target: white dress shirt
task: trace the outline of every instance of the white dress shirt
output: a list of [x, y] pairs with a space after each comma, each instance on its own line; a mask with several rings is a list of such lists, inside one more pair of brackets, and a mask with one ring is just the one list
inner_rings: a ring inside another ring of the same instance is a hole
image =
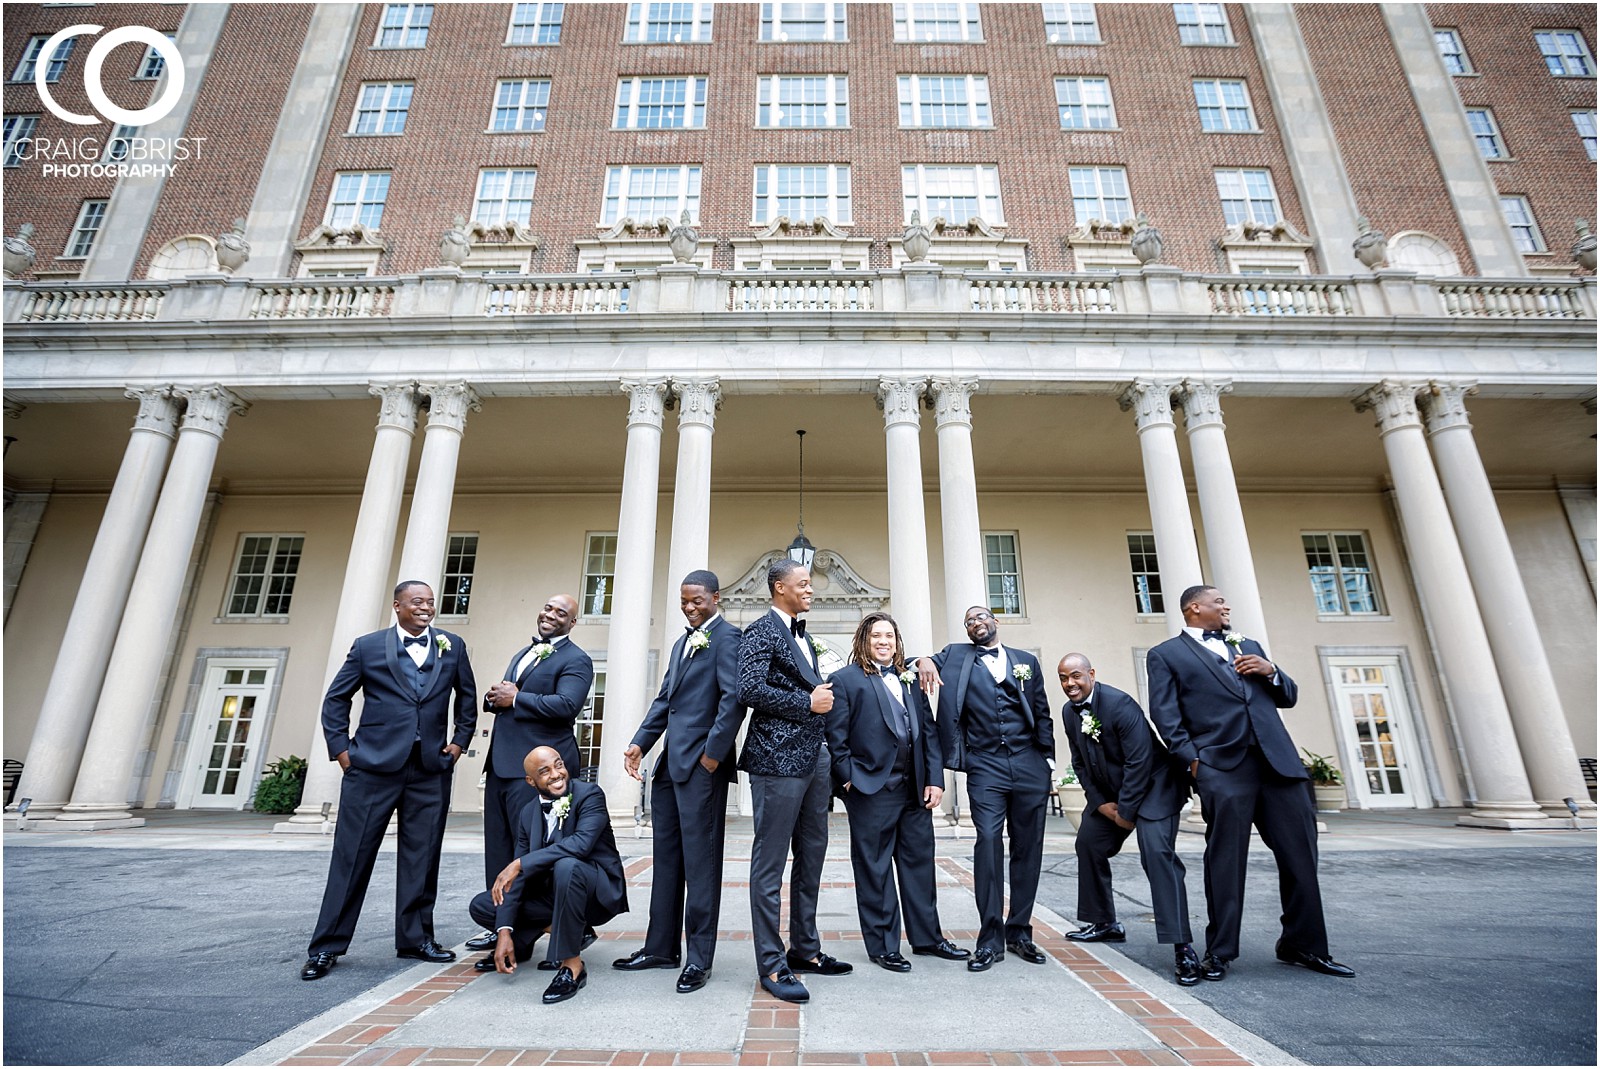
[[1003, 683], [1005, 678], [1006, 666], [1008, 662], [1008, 655], [1003, 645], [997, 647], [998, 654], [984, 656], [974, 655], [988, 670], [997, 684]]
[[796, 617], [790, 615], [774, 605], [771, 611], [779, 616], [784, 626], [790, 633], [795, 646], [800, 652], [800, 663], [819, 668], [819, 661], [816, 657], [809, 638], [795, 634], [791, 626]]
[[429, 650], [429, 642], [432, 638], [431, 628], [425, 628], [421, 635], [426, 641], [421, 644], [405, 645], [404, 639], [419, 637], [410, 635], [397, 623], [395, 627], [396, 632], [402, 644], [402, 648], [419, 668], [425, 663]]
[[547, 641], [553, 647], [557, 647], [569, 637], [564, 635], [550, 640], [540, 639], [532, 644], [529, 649], [519, 661], [512, 678], [513, 682], [520, 680], [525, 672], [531, 664], [535, 663], [533, 659], [537, 656], [534, 651], [539, 644]]
[[902, 707], [908, 708], [908, 704], [905, 699], [902, 683], [894, 671], [892, 664], [878, 664], [879, 674], [884, 686]]
[[[722, 615], [719, 611], [694, 630], [704, 633], [709, 633], [710, 628]], [[691, 648], [688, 639], [693, 632], [686, 632], [684, 645], [680, 660], [687, 660], [695, 651]]]

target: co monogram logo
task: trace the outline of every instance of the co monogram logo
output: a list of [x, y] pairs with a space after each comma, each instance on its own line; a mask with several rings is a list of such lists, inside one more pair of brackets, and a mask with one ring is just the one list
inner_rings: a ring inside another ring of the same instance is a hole
[[[156, 122], [171, 112], [177, 104], [185, 85], [185, 71], [181, 55], [172, 41], [164, 34], [144, 26], [128, 26], [112, 30], [97, 41], [89, 52], [84, 71], [85, 91], [100, 117], [77, 114], [57, 104], [50, 93], [46, 79], [50, 60], [61, 43], [76, 36], [99, 34], [104, 27], [92, 24], [79, 24], [62, 29], [45, 41], [38, 54], [34, 82], [43, 103], [50, 112], [68, 123], [90, 126], [99, 122], [101, 117], [114, 123], [132, 126], [141, 126]], [[158, 100], [146, 108], [133, 110], [122, 108], [109, 99], [102, 85], [102, 68], [108, 54], [118, 46], [135, 42], [142, 43], [154, 49], [165, 60], [167, 76], [166, 88]]]

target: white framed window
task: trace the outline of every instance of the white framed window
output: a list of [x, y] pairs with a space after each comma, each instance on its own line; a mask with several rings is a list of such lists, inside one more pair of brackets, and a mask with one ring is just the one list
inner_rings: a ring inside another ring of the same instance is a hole
[[[138, 72], [134, 75], [135, 80], [152, 80], [159, 79], [165, 68], [165, 60], [161, 53], [151, 46], [146, 51], [139, 64]], [[166, 37], [175, 44], [177, 37], [169, 32]]]
[[1158, 615], [1164, 613], [1164, 599], [1154, 536], [1152, 532], [1127, 532], [1127, 542], [1136, 612], [1141, 615]]
[[478, 186], [474, 201], [473, 221], [491, 225], [503, 225], [510, 222], [529, 223], [537, 173], [535, 169], [485, 169], [480, 171]]
[[1125, 169], [1121, 167], [1085, 167], [1069, 167], [1069, 180], [1072, 194], [1076, 224], [1081, 227], [1090, 219], [1098, 219], [1111, 224], [1119, 224], [1126, 219], [1132, 218], [1133, 212]]
[[119, 124], [114, 127], [112, 135], [106, 140], [103, 161], [108, 162], [115, 162], [124, 160], [130, 152], [132, 140], [138, 136], [139, 127], [125, 124]]
[[1052, 44], [1063, 43], [1094, 44], [1101, 43], [1095, 4], [1091, 3], [1042, 3], [1042, 8], [1047, 40]]
[[977, 42], [983, 40], [978, 2], [938, 2], [933, 3], [897, 3], [893, 4], [894, 22], [894, 39], [898, 42]]
[[1459, 33], [1453, 29], [1437, 29], [1433, 31], [1437, 48], [1446, 69], [1451, 75], [1464, 75], [1473, 73], [1470, 62]]
[[1594, 77], [1595, 69], [1592, 55], [1581, 33], [1570, 30], [1552, 30], [1534, 33], [1535, 39], [1550, 74], [1560, 77]]
[[1062, 129], [1115, 129], [1116, 123], [1108, 79], [1095, 77], [1064, 76], [1055, 78], [1055, 89], [1060, 124]]
[[[22, 56], [10, 79], [15, 82], [30, 82], [34, 80], [43, 45], [51, 35], [33, 35], [29, 39]], [[48, 62], [45, 80], [49, 83], [58, 82], [75, 48], [78, 39], [75, 35], [60, 42]]]
[[707, 81], [705, 77], [688, 76], [684, 77], [634, 77], [619, 79], [614, 122], [616, 129], [702, 128], [705, 124]]
[[902, 167], [904, 218], [908, 223], [913, 210], [920, 211], [924, 223], [941, 216], [950, 224], [961, 225], [976, 215], [991, 224], [1003, 224], [1003, 213], [998, 180], [998, 166], [990, 164], [953, 165], [907, 164]]
[[1226, 226], [1233, 226], [1247, 221], [1269, 226], [1282, 218], [1269, 170], [1261, 169], [1216, 169], [1214, 174]]
[[846, 41], [846, 2], [819, 2], [785, 3], [761, 3], [760, 40], [765, 42]]
[[1311, 584], [1319, 615], [1381, 615], [1383, 611], [1376, 574], [1363, 532], [1302, 532], [1302, 541]]
[[488, 132], [536, 132], [544, 129], [552, 82], [547, 79], [534, 80], [503, 80], [497, 83], [495, 100]]
[[689, 210], [691, 223], [698, 222], [700, 201], [701, 169], [700, 165], [658, 166], [639, 166], [623, 165], [608, 167], [601, 224], [609, 226], [626, 217], [642, 220], [653, 220], [664, 217], [677, 221], [684, 210]]
[[379, 229], [391, 176], [389, 172], [345, 172], [336, 174], [325, 219], [326, 224], [338, 229], [346, 228], [358, 223], [372, 230]]
[[703, 43], [712, 41], [712, 3], [708, 0], [692, 0], [692, 2], [649, 2], [629, 4], [624, 43]]
[[584, 705], [580, 710], [574, 722], [574, 733], [580, 757], [580, 767], [570, 774], [586, 782], [597, 782], [604, 749], [603, 734], [605, 717], [606, 661], [595, 657], [592, 689]]
[[561, 3], [515, 3], [513, 8], [505, 44], [511, 45], [558, 45], [560, 41], [565, 5]]
[[1466, 112], [1468, 123], [1481, 156], [1487, 160], [1505, 159], [1507, 155], [1494, 115], [1490, 109], [1482, 108], [1468, 108]]
[[91, 252], [104, 221], [108, 200], [98, 199], [83, 202], [68, 241], [66, 250], [62, 257], [73, 259], [87, 257]]
[[1521, 252], [1542, 252], [1547, 250], [1526, 197], [1521, 195], [1501, 195], [1500, 200], [1503, 214], [1512, 232], [1516, 246]]
[[984, 532], [985, 566], [989, 611], [996, 616], [1025, 616], [1017, 532]]
[[969, 127], [991, 127], [992, 123], [987, 75], [945, 75], [911, 74], [898, 76], [899, 123], [903, 127], [936, 128]]
[[373, 47], [383, 49], [412, 49], [425, 47], [434, 9], [434, 4], [386, 4]]
[[[1589, 156], [1590, 160], [1595, 157], [1595, 109], [1576, 110], [1573, 114], [1573, 130], [1578, 131], [1578, 140], [1584, 142], [1584, 150]], [[10, 145], [10, 133], [5, 143]]]
[[442, 585], [437, 612], [442, 616], [464, 616], [468, 615], [478, 547], [479, 535], [475, 533], [450, 533], [448, 538]]
[[844, 127], [849, 125], [849, 90], [847, 75], [763, 75], [758, 82], [758, 126], [781, 128]]
[[618, 537], [616, 532], [588, 532], [586, 542], [584, 582], [584, 598], [581, 615], [588, 617], [598, 617], [609, 616], [611, 612]]
[[1202, 129], [1206, 132], [1257, 132], [1258, 129], [1245, 82], [1241, 80], [1196, 79], [1191, 82]]
[[227, 603], [223, 615], [229, 619], [288, 616], [305, 539], [304, 535], [247, 533], [240, 536], [239, 549], [229, 583]]
[[353, 135], [400, 135], [404, 131], [414, 87], [410, 82], [366, 83], [360, 87], [357, 104], [348, 132]]
[[27, 114], [9, 114], [4, 116], [4, 133], [3, 166], [9, 168], [18, 166], [28, 151], [39, 116]]
[[1174, 3], [1173, 7], [1181, 45], [1225, 45], [1234, 43], [1230, 25], [1223, 5], [1219, 3]]
[[752, 221], [762, 226], [782, 216], [795, 220], [812, 220], [822, 215], [831, 221], [844, 224], [852, 223], [850, 166], [845, 164], [759, 164], [755, 166]]

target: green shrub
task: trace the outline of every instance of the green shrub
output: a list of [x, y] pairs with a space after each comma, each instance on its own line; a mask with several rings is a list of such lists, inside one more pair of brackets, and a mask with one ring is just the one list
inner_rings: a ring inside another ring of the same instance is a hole
[[308, 767], [307, 759], [291, 755], [269, 763], [255, 793], [253, 808], [257, 813], [288, 814], [293, 813], [301, 798]]

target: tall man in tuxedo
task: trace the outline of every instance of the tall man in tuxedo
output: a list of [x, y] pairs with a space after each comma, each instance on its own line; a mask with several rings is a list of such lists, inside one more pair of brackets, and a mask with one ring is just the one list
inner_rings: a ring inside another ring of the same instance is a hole
[[653, 855], [650, 918], [644, 948], [612, 964], [623, 971], [678, 967], [680, 936], [687, 937], [687, 960], [676, 984], [678, 993], [690, 993], [704, 986], [713, 963], [720, 909], [726, 810], [729, 786], [736, 777], [732, 753], [745, 708], [738, 702], [738, 654], [741, 631], [720, 613], [720, 580], [710, 570], [691, 571], [680, 584], [680, 607], [689, 625], [672, 646], [661, 688], [624, 754], [624, 768], [637, 780], [641, 758], [666, 732], [665, 752], [656, 765], [651, 792]]
[[[976, 833], [974, 856], [975, 897], [981, 921], [977, 950], [966, 967], [973, 972], [985, 971], [1004, 958], [1007, 950], [1030, 963], [1043, 964], [1047, 958], [1031, 939], [1031, 915], [1040, 876], [1046, 811], [1054, 753], [1053, 723], [1037, 657], [1000, 645], [997, 620], [985, 606], [971, 606], [963, 616], [969, 643], [953, 643], [932, 657], [919, 660], [919, 677], [925, 693], [939, 685], [937, 726], [945, 767], [966, 772], [970, 809]], [[1002, 924], [1005, 889], [1003, 829], [1010, 827], [1010, 909]]]
[[834, 780], [845, 791], [859, 916], [869, 960], [890, 972], [905, 973], [912, 965], [900, 952], [902, 911], [914, 953], [961, 961], [970, 955], [943, 937], [937, 910], [932, 814], [942, 800], [942, 762], [928, 698], [914, 684], [914, 674], [906, 669], [903, 645], [897, 624], [887, 612], [871, 612], [864, 617], [855, 633], [849, 664], [830, 676], [836, 707], [825, 719]]
[[1078, 864], [1078, 918], [1088, 923], [1066, 937], [1077, 942], [1124, 942], [1126, 933], [1116, 918], [1110, 862], [1130, 835], [1136, 832], [1140, 861], [1150, 885], [1158, 942], [1174, 944], [1176, 982], [1193, 987], [1201, 978], [1200, 962], [1191, 944], [1184, 866], [1175, 849], [1180, 814], [1189, 792], [1186, 771], [1178, 768], [1131, 695], [1098, 681], [1086, 655], [1069, 652], [1058, 664], [1058, 677], [1068, 702], [1061, 713], [1074, 769], [1087, 798], [1074, 843]]
[[[808, 569], [788, 558], [780, 558], [769, 567], [767, 579], [773, 605], [744, 630], [739, 649], [739, 701], [750, 708], [751, 716], [738, 767], [750, 776], [754, 823], [750, 873], [752, 931], [761, 985], [777, 998], [798, 1003], [809, 1001], [809, 992], [794, 974], [798, 972], [835, 976], [851, 972], [853, 967], [822, 952], [815, 917], [827, 842], [830, 799], [830, 760], [824, 740], [824, 719], [833, 707], [832, 687], [823, 681], [818, 654], [800, 617], [811, 607], [812, 587]], [[790, 875], [790, 946], [786, 953], [779, 928], [784, 863], [792, 844], [794, 857]]]
[[497, 932], [493, 954], [475, 965], [476, 970], [514, 974], [518, 963], [530, 959], [534, 943], [547, 929], [550, 934], [549, 957], [559, 965], [541, 1000], [548, 1005], [570, 999], [587, 984], [587, 973], [580, 956], [586, 930], [628, 910], [625, 877], [610, 822], [603, 790], [599, 786], [571, 779], [562, 758], [553, 747], [537, 747], [525, 757], [526, 782], [535, 790], [535, 797], [519, 815], [516, 831], [516, 855], [499, 874], [488, 891], [478, 893], [468, 908], [475, 921]]
[[[568, 637], [578, 618], [578, 602], [568, 594], [550, 596], [538, 614], [534, 638], [512, 656], [502, 681], [497, 682], [485, 693], [483, 709], [495, 717], [486, 765], [484, 810], [485, 888], [489, 887], [514, 856], [515, 830], [522, 810], [536, 793], [523, 776], [522, 764], [527, 753], [539, 745], [552, 747], [575, 777], [581, 768], [574, 732], [575, 720], [587, 700], [594, 677], [593, 660]], [[495, 943], [493, 932], [466, 941], [468, 950], [489, 950]]]
[[[403, 581], [394, 589], [395, 626], [357, 638], [326, 693], [321, 714], [329, 755], [343, 770], [339, 810], [325, 895], [300, 979], [313, 981], [325, 975], [348, 949], [387, 824], [398, 809], [395, 945], [398, 957], [441, 963], [454, 960], [454, 954], [435, 942], [432, 911], [437, 895], [439, 862], [454, 765], [475, 728], [476, 687], [464, 642], [459, 636], [429, 627], [436, 611], [433, 590], [421, 581]], [[353, 735], [349, 728], [355, 692], [364, 693], [364, 710]]]
[[1209, 586], [1192, 586], [1182, 593], [1183, 632], [1148, 651], [1147, 660], [1151, 717], [1173, 754], [1187, 764], [1196, 782], [1207, 824], [1204, 880], [1208, 907], [1207, 952], [1201, 967], [1205, 979], [1220, 981], [1238, 954], [1250, 830], [1253, 823], [1277, 861], [1282, 905], [1282, 936], [1275, 947], [1278, 959], [1330, 975], [1352, 977], [1353, 970], [1330, 959], [1318, 877], [1314, 808], [1306, 786], [1307, 775], [1277, 710], [1295, 705], [1298, 686], [1268, 658], [1259, 643], [1229, 630], [1230, 610], [1221, 591]]

